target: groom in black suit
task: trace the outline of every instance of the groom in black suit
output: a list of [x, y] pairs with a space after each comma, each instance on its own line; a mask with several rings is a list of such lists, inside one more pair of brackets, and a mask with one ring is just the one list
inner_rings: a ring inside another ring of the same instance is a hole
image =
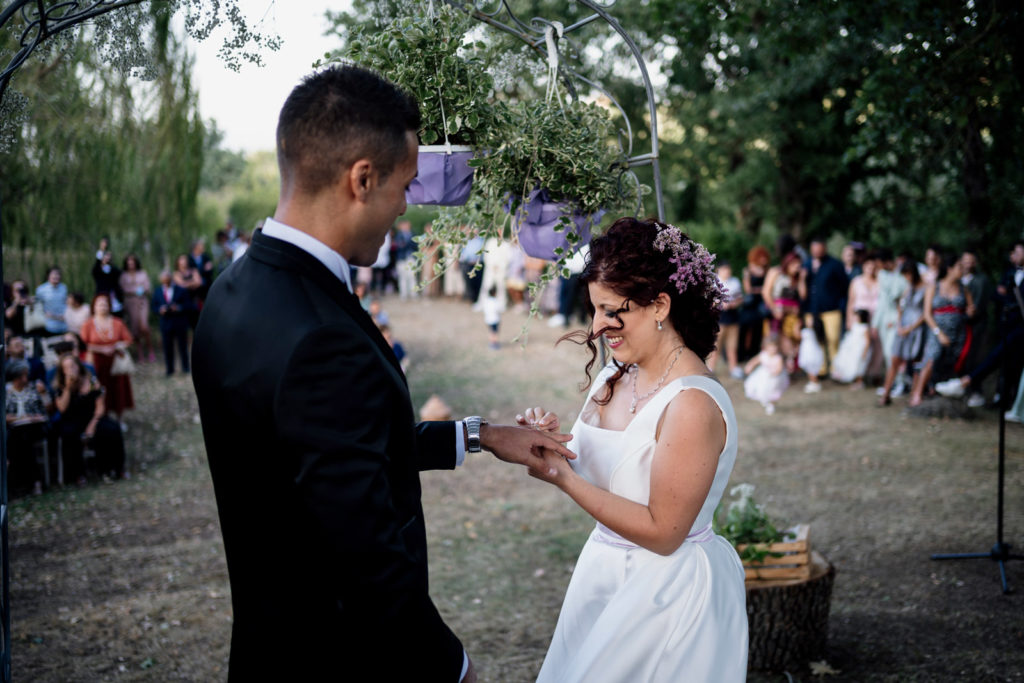
[[276, 138], [282, 193], [275, 215], [254, 238], [247, 254], [217, 279], [206, 301], [194, 339], [193, 374], [226, 550], [234, 613], [229, 675], [230, 680], [475, 681], [473, 667], [459, 640], [444, 623], [428, 595], [427, 560], [419, 471], [455, 467], [468, 451], [487, 449], [503, 460], [542, 468], [541, 447], [572, 455], [548, 434], [516, 427], [480, 425], [477, 419], [416, 424], [406, 381], [394, 355], [351, 291], [349, 265], [371, 266], [391, 224], [405, 209], [404, 189], [417, 173], [418, 105], [406, 95], [372, 73], [349, 66], [314, 73], [293, 90], [281, 111]]

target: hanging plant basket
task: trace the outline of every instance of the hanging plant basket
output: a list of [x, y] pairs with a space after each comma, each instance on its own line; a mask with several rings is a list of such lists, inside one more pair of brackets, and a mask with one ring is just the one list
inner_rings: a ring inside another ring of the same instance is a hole
[[[531, 192], [516, 210], [512, 218], [512, 228], [526, 254], [533, 257], [549, 260], [558, 261], [562, 255], [570, 254], [590, 241], [592, 227], [598, 224], [605, 213], [605, 209], [599, 209], [594, 214], [585, 215], [574, 211], [569, 202], [558, 202], [551, 200], [547, 189], [538, 189]], [[563, 216], [569, 216], [571, 223], [568, 227], [563, 220]], [[570, 240], [569, 234], [575, 235], [579, 240]], [[555, 251], [560, 248], [561, 252]]]
[[468, 146], [431, 145], [419, 147], [418, 160], [418, 175], [410, 184], [406, 194], [406, 203], [421, 205], [460, 206], [466, 204], [472, 189], [474, 170], [468, 163], [474, 156], [474, 150]]

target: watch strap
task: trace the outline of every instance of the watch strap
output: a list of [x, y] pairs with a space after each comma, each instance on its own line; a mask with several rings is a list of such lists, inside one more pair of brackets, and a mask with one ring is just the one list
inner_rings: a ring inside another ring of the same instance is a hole
[[480, 427], [488, 422], [479, 416], [467, 416], [463, 421], [466, 426], [467, 443], [466, 444], [466, 451], [472, 453], [479, 453], [482, 449], [480, 435]]

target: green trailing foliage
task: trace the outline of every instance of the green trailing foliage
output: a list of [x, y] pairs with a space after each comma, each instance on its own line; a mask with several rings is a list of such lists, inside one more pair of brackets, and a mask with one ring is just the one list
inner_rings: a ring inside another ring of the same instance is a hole
[[475, 188], [495, 210], [511, 195], [514, 209], [522, 198], [536, 188], [546, 188], [554, 201], [566, 201], [573, 210], [582, 214], [591, 214], [602, 208], [609, 211], [625, 210], [637, 204], [637, 196], [619, 193], [618, 173], [626, 168], [624, 156], [612, 144], [614, 129], [608, 110], [596, 104], [570, 100], [566, 105], [541, 100], [533, 102], [519, 102], [511, 108], [510, 125], [501, 130], [502, 138], [495, 141], [495, 149], [470, 163], [476, 168]]
[[505, 122], [504, 105], [495, 99], [493, 78], [486, 69], [483, 42], [468, 42], [466, 34], [475, 23], [472, 18], [442, 2], [431, 5], [413, 2], [407, 5], [403, 14], [387, 20], [383, 26], [360, 25], [352, 29], [343, 49], [329, 55], [327, 62], [348, 61], [376, 71], [411, 94], [420, 105], [422, 124], [419, 134], [421, 145], [445, 144], [479, 146], [492, 138], [495, 128]]

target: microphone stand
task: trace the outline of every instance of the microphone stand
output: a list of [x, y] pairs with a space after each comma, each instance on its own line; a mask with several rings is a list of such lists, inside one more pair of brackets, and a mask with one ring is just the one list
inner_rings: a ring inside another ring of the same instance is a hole
[[[1011, 545], [1004, 541], [1004, 524], [1005, 452], [1005, 436], [1006, 426], [1005, 413], [1009, 405], [1006, 381], [1006, 360], [1009, 350], [1006, 344], [1007, 312], [1005, 306], [1002, 313], [1001, 336], [1002, 355], [1000, 361], [1000, 372], [997, 386], [999, 395], [998, 413], [999, 417], [997, 498], [997, 523], [996, 542], [988, 552], [952, 554], [948, 553], [931, 555], [931, 560], [990, 559], [998, 564], [1003, 593], [1008, 594], [1014, 591], [1008, 584], [1005, 565], [1009, 560], [1024, 560], [1024, 555], [1011, 553]], [[1024, 303], [1021, 299], [1019, 288], [1015, 286], [1012, 288], [1023, 318], [1024, 316]]]

